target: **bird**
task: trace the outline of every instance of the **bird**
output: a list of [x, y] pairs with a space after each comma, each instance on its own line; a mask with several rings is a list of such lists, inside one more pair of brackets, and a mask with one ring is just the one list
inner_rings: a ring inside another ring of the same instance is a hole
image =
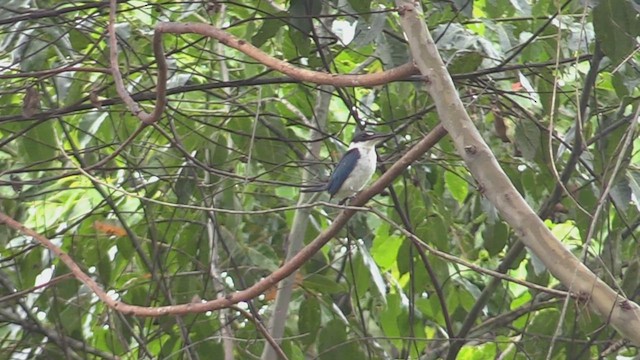
[[337, 198], [342, 200], [338, 204], [342, 204], [361, 190], [368, 183], [376, 169], [377, 157], [375, 147], [391, 136], [391, 134], [381, 133], [377, 133], [370, 131], [362, 131], [355, 134], [350, 144], [348, 149], [335, 168], [326, 184], [321, 184], [302, 189], [301, 192], [316, 192], [327, 191], [330, 195], [330, 199]]

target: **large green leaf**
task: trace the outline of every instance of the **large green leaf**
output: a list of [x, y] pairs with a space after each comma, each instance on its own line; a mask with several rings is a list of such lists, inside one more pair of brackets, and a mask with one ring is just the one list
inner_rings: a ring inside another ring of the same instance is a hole
[[593, 24], [596, 36], [604, 53], [616, 64], [625, 59], [636, 47], [635, 37], [640, 35], [640, 20], [637, 15], [639, 14], [633, 7], [630, 1], [622, 0], [604, 0], [599, 2], [593, 11]]
[[340, 320], [334, 319], [331, 320], [320, 330], [317, 349], [320, 359], [324, 360], [343, 359], [365, 359], [364, 354], [359, 351], [356, 343], [347, 340], [346, 325]]
[[311, 344], [315, 342], [316, 336], [321, 326], [321, 310], [319, 301], [314, 297], [308, 297], [301, 302], [298, 312], [298, 329], [299, 333], [305, 335], [303, 342], [306, 344]]

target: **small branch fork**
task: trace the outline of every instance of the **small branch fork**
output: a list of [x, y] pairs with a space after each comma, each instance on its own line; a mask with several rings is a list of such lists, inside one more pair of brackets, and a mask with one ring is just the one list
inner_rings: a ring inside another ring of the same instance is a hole
[[117, 37], [115, 27], [115, 21], [117, 6], [116, 0], [110, 0], [110, 14], [108, 28], [109, 36], [110, 58], [111, 73], [114, 79], [116, 90], [118, 94], [131, 112], [141, 120], [144, 124], [149, 125], [157, 122], [161, 117], [167, 103], [166, 93], [167, 81], [167, 65], [162, 44], [161, 32], [154, 32], [153, 44], [154, 54], [156, 58], [158, 69], [156, 92], [156, 104], [152, 113], [148, 113], [141, 109], [137, 102], [134, 100], [126, 89], [118, 64]]

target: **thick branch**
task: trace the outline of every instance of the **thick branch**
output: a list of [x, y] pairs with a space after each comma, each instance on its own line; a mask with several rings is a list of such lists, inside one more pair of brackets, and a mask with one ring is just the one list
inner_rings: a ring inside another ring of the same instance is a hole
[[477, 181], [484, 194], [496, 207], [506, 222], [510, 224], [526, 246], [543, 261], [552, 274], [556, 277], [571, 291], [587, 299], [591, 308], [612, 325], [623, 335], [640, 346], [640, 307], [635, 303], [619, 295], [594, 274], [558, 241], [517, 191], [498, 163], [496, 159], [467, 114], [424, 21], [424, 15], [419, 2], [402, 0], [396, 0], [401, 16], [401, 25], [407, 37], [415, 63], [425, 78], [427, 89], [432, 97], [443, 125], [451, 135], [458, 152]]

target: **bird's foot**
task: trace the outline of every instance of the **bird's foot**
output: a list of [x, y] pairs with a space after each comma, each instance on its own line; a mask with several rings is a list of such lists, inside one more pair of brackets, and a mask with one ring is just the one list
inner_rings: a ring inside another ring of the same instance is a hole
[[347, 197], [343, 199], [338, 202], [338, 205], [348, 205], [347, 202], [348, 202], [354, 198], [355, 198], [355, 195], [353, 195], [348, 197]]

